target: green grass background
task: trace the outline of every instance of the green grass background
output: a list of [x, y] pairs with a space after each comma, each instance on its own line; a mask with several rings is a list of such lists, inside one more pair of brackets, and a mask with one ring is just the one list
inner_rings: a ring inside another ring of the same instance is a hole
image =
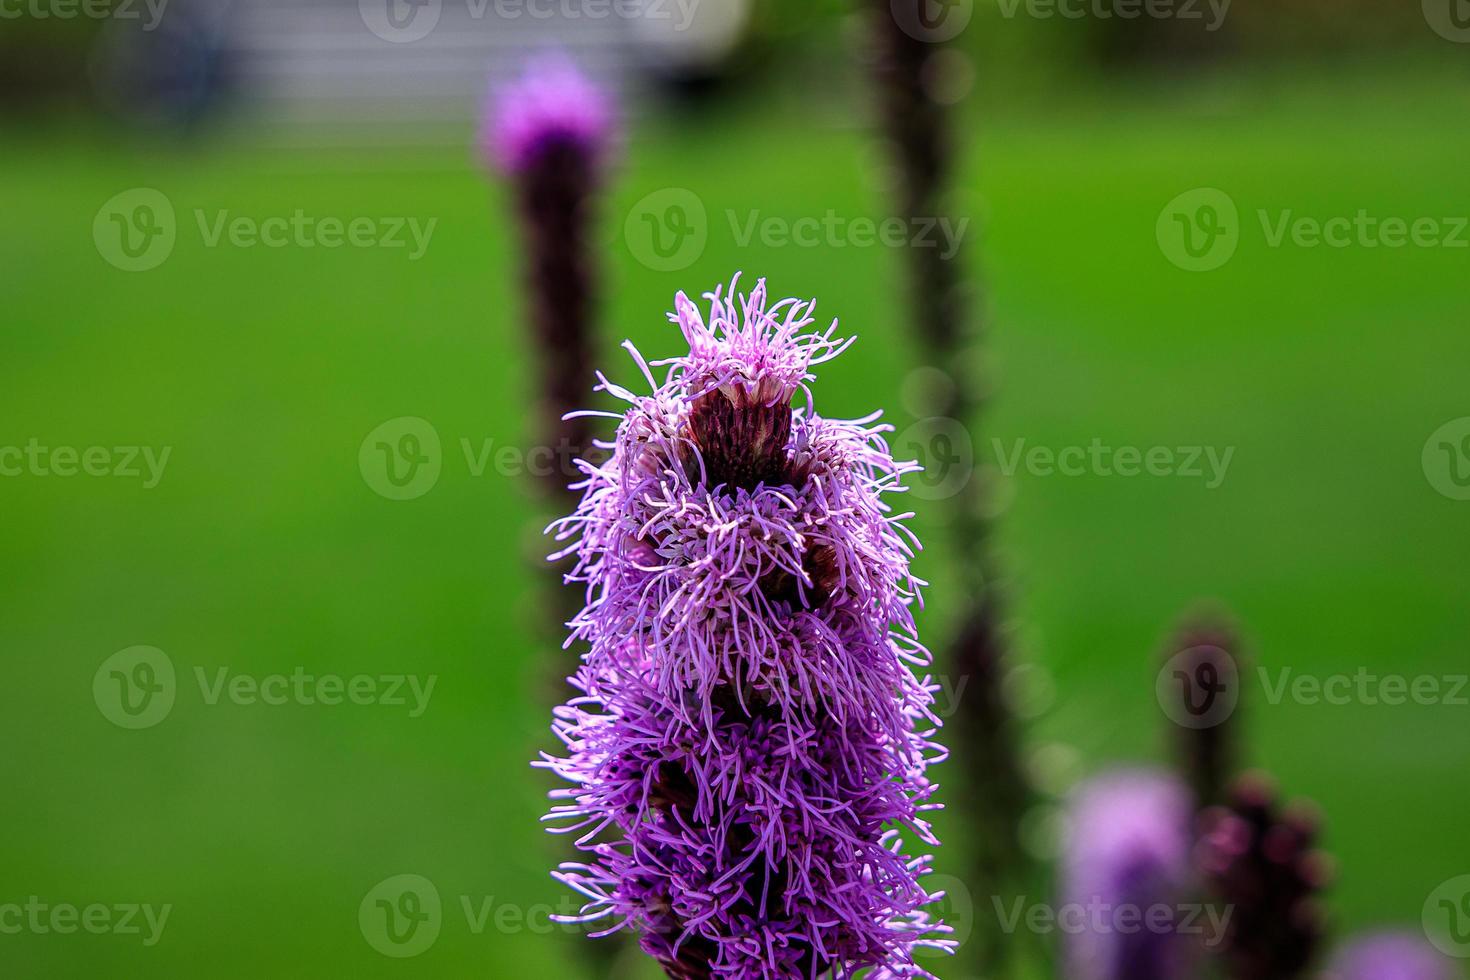
[[[550, 781], [527, 763], [549, 741], [543, 675], [556, 651], [536, 620], [538, 579], [527, 569], [541, 515], [521, 479], [467, 472], [458, 439], [525, 447], [535, 440], [529, 360], [507, 202], [462, 153], [285, 153], [234, 142], [203, 150], [120, 147], [91, 133], [11, 131], [1, 166], [0, 444], [173, 446], [162, 483], [30, 476], [0, 480], [5, 548], [0, 637], [8, 668], [0, 693], [0, 901], [172, 903], [160, 945], [120, 936], [0, 935], [0, 969], [6, 976], [577, 977], [582, 962], [555, 937], [468, 929], [457, 896], [525, 907], [559, 899], [537, 819]], [[982, 435], [1052, 447], [1089, 443], [1237, 447], [1222, 487], [1187, 479], [1017, 476], [1002, 487], [1001, 542], [1038, 714], [1028, 736], [1053, 790], [1115, 761], [1162, 759], [1167, 731], [1154, 700], [1155, 652], [1173, 618], [1198, 597], [1218, 597], [1240, 616], [1259, 664], [1302, 672], [1465, 672], [1470, 505], [1436, 494], [1420, 469], [1421, 445], [1441, 423], [1470, 413], [1469, 250], [1268, 248], [1254, 211], [1414, 217], [1469, 214], [1465, 82], [1429, 72], [1368, 78], [1347, 71], [1313, 83], [1100, 91], [970, 120], [964, 203], [984, 226], [967, 256], [987, 284], [993, 405]], [[860, 342], [818, 378], [818, 407], [849, 416], [885, 406], [904, 424], [903, 379], [919, 361], [902, 325], [901, 256], [886, 248], [738, 248], [724, 214], [883, 216], [869, 135], [794, 106], [697, 125], [641, 125], [606, 204], [604, 363], [624, 382], [637, 377], [615, 342], [631, 336], [650, 357], [675, 352], [677, 335], [663, 320], [675, 289], [705, 290], [737, 270], [769, 276], [774, 293], [811, 295]], [[1339, 872], [1330, 907], [1344, 931], [1389, 921], [1413, 926], [1431, 889], [1470, 868], [1464, 818], [1470, 799], [1470, 708], [1271, 705], [1251, 686], [1249, 759], [1322, 806]], [[252, 215], [411, 215], [439, 220], [426, 256], [410, 263], [402, 251], [203, 248], [190, 211]], [[238, 672], [437, 673], [438, 685], [422, 718], [392, 707], [204, 704], [191, 671], [228, 666]], [[136, 643], [165, 649], [182, 675], [178, 703], [162, 725], [136, 733], [110, 725], [91, 701], [92, 674], [109, 654]], [[434, 880], [448, 908], [438, 943], [413, 960], [383, 958], [357, 932], [357, 903], [379, 879], [408, 871]], [[133, 185], [162, 189], [180, 215], [179, 244], [161, 268], [129, 275], [99, 258], [89, 229], [101, 202]], [[1210, 274], [1177, 270], [1156, 247], [1153, 223], [1167, 200], [1198, 185], [1227, 190], [1246, 224], [1236, 257]], [[404, 503], [377, 497], [358, 474], [357, 449], [370, 428], [401, 414], [430, 419], [445, 443], [444, 472], [429, 495]], [[620, 232], [630, 206], [670, 185], [695, 191], [711, 215], [709, 245], [688, 270], [660, 274], [637, 264]], [[955, 614], [947, 544], [935, 505], [916, 500], [928, 548], [917, 570], [933, 582], [925, 629], [938, 640]], [[958, 873], [968, 825], [958, 810], [942, 818], [953, 848], [939, 870]]]

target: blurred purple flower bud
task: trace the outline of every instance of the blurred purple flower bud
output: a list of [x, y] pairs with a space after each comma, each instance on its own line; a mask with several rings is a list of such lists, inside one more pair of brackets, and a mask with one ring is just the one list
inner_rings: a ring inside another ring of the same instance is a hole
[[1456, 975], [1448, 961], [1420, 935], [1404, 932], [1387, 932], [1362, 936], [1349, 943], [1338, 953], [1323, 980], [1452, 980]]
[[1066, 951], [1067, 975], [1072, 980], [1179, 980], [1190, 975], [1194, 942], [1184, 929], [1190, 923], [1181, 904], [1189, 898], [1192, 847], [1190, 790], [1169, 775], [1144, 769], [1105, 772], [1077, 789], [1069, 809], [1068, 836], [1061, 873], [1061, 898], [1067, 907], [1087, 910], [1085, 929], [1070, 932]]
[[485, 163], [508, 173], [517, 173], [534, 164], [544, 154], [560, 147], [571, 147], [594, 162], [600, 161], [606, 154], [615, 132], [613, 101], [606, 92], [588, 79], [566, 55], [552, 52], [529, 61], [522, 76], [513, 83], [491, 90], [482, 120], [479, 141]]
[[1317, 813], [1303, 804], [1283, 809], [1269, 780], [1260, 774], [1247, 774], [1228, 792], [1227, 803], [1202, 814], [1198, 861], [1212, 890], [1233, 912], [1224, 952], [1228, 975], [1236, 980], [1289, 980], [1302, 975], [1318, 953], [1325, 931], [1324, 917], [1316, 899], [1329, 878], [1327, 858], [1315, 847], [1319, 832]]

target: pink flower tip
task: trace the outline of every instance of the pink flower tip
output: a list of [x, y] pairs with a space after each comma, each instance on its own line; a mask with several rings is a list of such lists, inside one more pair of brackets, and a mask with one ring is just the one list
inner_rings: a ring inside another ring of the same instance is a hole
[[595, 159], [603, 157], [615, 130], [613, 99], [606, 90], [590, 80], [568, 56], [559, 52], [530, 58], [519, 78], [507, 84], [492, 87], [486, 100], [479, 137], [479, 148], [485, 164], [506, 174], [517, 174], [535, 163], [547, 150], [560, 146], [573, 146]]

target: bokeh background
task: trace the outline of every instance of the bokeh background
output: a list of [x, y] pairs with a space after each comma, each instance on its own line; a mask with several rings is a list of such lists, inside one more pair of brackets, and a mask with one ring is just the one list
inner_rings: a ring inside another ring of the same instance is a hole
[[[750, 219], [885, 218], [892, 205], [867, 74], [865, 16], [850, 3], [715, 2], [610, 9], [591, 3], [402, 6], [391, 22], [371, 2], [170, 0], [163, 9], [26, 0], [0, 21], [0, 445], [169, 449], [160, 479], [21, 471], [0, 479], [3, 520], [0, 902], [172, 906], [160, 942], [137, 935], [0, 934], [0, 973], [8, 977], [577, 977], [591, 970], [543, 913], [565, 902], [546, 872], [560, 854], [537, 827], [551, 779], [528, 764], [550, 741], [546, 672], [559, 653], [534, 565], [546, 516], [520, 461], [539, 438], [511, 199], [471, 150], [485, 80], [509, 77], [531, 51], [559, 45], [620, 94], [627, 133], [599, 211], [602, 362], [615, 379], [637, 380], [620, 340], [662, 357], [678, 346], [664, 315], [676, 290], [705, 291], [741, 269], [785, 295], [813, 296], [860, 341], [818, 377], [818, 407], [837, 416], [884, 408], [901, 431], [924, 418], [926, 375], [905, 320], [901, 254], [883, 244], [742, 240]], [[988, 329], [980, 361], [993, 399], [969, 439], [992, 493], [1015, 622], [1012, 690], [1026, 723], [1027, 765], [1050, 798], [1110, 763], [1164, 760], [1171, 727], [1154, 697], [1160, 645], [1177, 616], [1203, 597], [1228, 605], [1269, 675], [1464, 675], [1470, 622], [1469, 457], [1425, 448], [1446, 423], [1450, 446], [1467, 433], [1470, 24], [1463, 0], [1234, 3], [1221, 19], [1046, 17], [1041, 7], [977, 0], [944, 8], [961, 19], [934, 82], [952, 108], [964, 155], [955, 213], [972, 219], [963, 243]], [[1250, 672], [1242, 712], [1248, 759], [1321, 807], [1338, 873], [1328, 900], [1337, 929], [1418, 924], [1429, 894], [1470, 869], [1470, 705], [1274, 703]], [[196, 676], [262, 676], [308, 674], [436, 677], [428, 706], [209, 703]], [[996, 448], [1088, 446], [1094, 439], [1113, 447], [1208, 447], [1233, 453], [1222, 479], [999, 471]], [[211, 244], [201, 221], [295, 215], [433, 222], [425, 248]], [[437, 941], [409, 959], [383, 956], [359, 929], [359, 905], [381, 880], [406, 873], [432, 880], [445, 906]], [[106, 659], [137, 644], [162, 650], [178, 674], [172, 710], [135, 731], [113, 722], [93, 684]], [[359, 449], [376, 426], [405, 416], [426, 420], [441, 441], [439, 479], [414, 499], [388, 500]], [[1169, 202], [1199, 187], [1220, 190], [1238, 210], [1235, 252], [1206, 272], [1183, 269], [1159, 224]], [[1273, 244], [1262, 221], [1358, 215], [1439, 221], [1434, 246]], [[109, 201], [138, 187], [162, 194], [175, 214], [173, 247], [141, 272], [107, 240]], [[942, 509], [931, 492], [914, 498], [930, 600], [921, 627], [937, 648], [957, 615]], [[693, 196], [696, 241], [667, 268], [640, 219], [678, 190]], [[971, 831], [960, 807], [943, 815], [940, 872], [960, 874]], [[1039, 855], [1056, 847], [1056, 811], [1043, 804], [1030, 837]], [[392, 35], [426, 10], [439, 18], [422, 38]], [[619, 975], [653, 976], [636, 958]]]

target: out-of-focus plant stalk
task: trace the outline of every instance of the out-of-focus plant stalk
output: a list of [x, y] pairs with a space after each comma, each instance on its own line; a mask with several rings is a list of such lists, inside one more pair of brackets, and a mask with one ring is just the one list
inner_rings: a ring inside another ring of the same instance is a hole
[[[487, 165], [507, 179], [515, 202], [524, 259], [522, 270], [531, 337], [537, 360], [537, 438], [548, 451], [552, 464], [539, 474], [541, 496], [553, 513], [573, 510], [582, 495], [571, 487], [581, 476], [574, 463], [594, 450], [594, 417], [577, 412], [596, 383], [594, 371], [597, 276], [591, 245], [595, 203], [614, 131], [611, 99], [562, 55], [547, 55], [530, 62], [520, 79], [490, 94], [481, 124], [480, 149]], [[556, 650], [567, 626], [582, 607], [576, 591], [563, 585], [575, 562], [566, 556], [548, 564], [538, 556], [538, 564], [547, 568], [545, 603], [550, 650]], [[579, 943], [593, 976], [610, 977], [622, 943]], [[558, 693], [580, 664], [580, 650], [548, 658], [547, 689]]]
[[[1020, 828], [1034, 796], [1020, 760], [1016, 721], [1005, 694], [1006, 651], [1002, 630], [1004, 616], [991, 549], [984, 486], [977, 472], [948, 501], [947, 525], [960, 563], [960, 583], [967, 610], [940, 665], [965, 692], [953, 719], [952, 755], [965, 774], [972, 797], [974, 868], [969, 883], [978, 895], [1003, 895], [1038, 885], [1039, 873], [1023, 846]], [[874, 67], [888, 142], [896, 165], [897, 216], [908, 222], [945, 216], [954, 158], [943, 105], [931, 93], [940, 45], [917, 37], [911, 26], [922, 23], [921, 10], [930, 0], [912, 0], [914, 15], [900, 19], [889, 0], [871, 0], [876, 39]], [[980, 334], [977, 295], [964, 273], [961, 251], [911, 245], [905, 250], [912, 326], [930, 363], [947, 374], [952, 383], [932, 394], [931, 413], [967, 425], [982, 407], [983, 395], [977, 365], [967, 361]], [[989, 977], [1005, 968], [1008, 938], [997, 929], [971, 937], [979, 955], [971, 962]]]
[[1204, 813], [1199, 847], [1201, 867], [1215, 897], [1232, 913], [1221, 953], [1226, 976], [1232, 980], [1292, 980], [1306, 976], [1323, 943], [1327, 925], [1318, 898], [1328, 879], [1328, 861], [1315, 847], [1320, 833], [1316, 813], [1304, 805], [1282, 806], [1269, 779], [1255, 772], [1240, 778], [1228, 793], [1225, 803]]
[[[1235, 629], [1221, 612], [1195, 612], [1184, 620], [1165, 649], [1165, 670], [1164, 687], [1176, 701], [1167, 713], [1177, 722], [1171, 732], [1171, 750], [1182, 775], [1192, 789], [1197, 811], [1221, 804], [1239, 763], [1240, 645]], [[1218, 699], [1220, 703], [1210, 703], [1205, 699]]]
[[[522, 78], [491, 93], [480, 133], [481, 151], [487, 163], [507, 179], [514, 197], [524, 258], [522, 271], [537, 366], [538, 435], [554, 463], [540, 474], [542, 494], [554, 512], [566, 512], [581, 496], [569, 486], [581, 477], [572, 463], [593, 449], [593, 418], [576, 412], [594, 385], [596, 274], [590, 243], [594, 201], [608, 157], [613, 131], [611, 100], [563, 55], [546, 55], [529, 63]], [[572, 566], [564, 559], [550, 566], [553, 583], [547, 598], [555, 617], [553, 636], [560, 636], [581, 605], [560, 583]], [[578, 665], [574, 659], [555, 664], [555, 689]]]

